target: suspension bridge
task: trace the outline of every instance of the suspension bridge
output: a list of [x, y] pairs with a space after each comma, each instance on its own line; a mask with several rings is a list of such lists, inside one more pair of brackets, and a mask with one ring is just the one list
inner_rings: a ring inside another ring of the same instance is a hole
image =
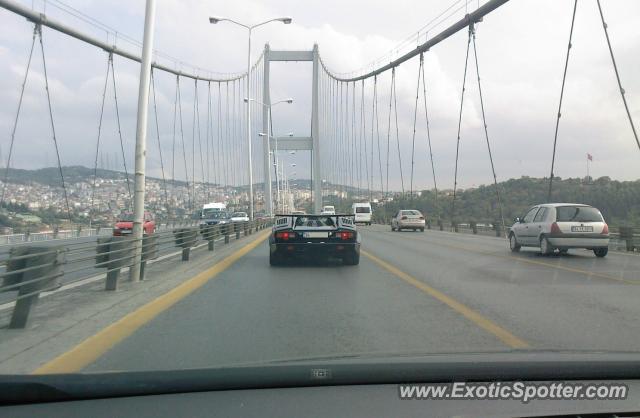
[[[30, 24], [28, 58], [24, 64], [5, 154], [1, 204], [7, 204], [15, 150], [31, 146], [19, 138], [25, 90], [34, 77], [42, 74], [45, 109], [39, 119], [47, 124], [56, 161], [62, 205], [54, 232], [23, 234], [0, 243], [0, 319], [5, 329], [0, 329], [0, 371], [37, 373], [190, 367], [354, 353], [476, 351], [515, 349], [625, 349], [638, 343], [637, 302], [640, 268], [633, 231], [612, 228], [612, 251], [604, 261], [582, 251], [548, 259], [535, 252], [509, 253], [505, 238], [512, 220], [506, 216], [491, 122], [495, 117], [484, 98], [490, 93], [480, 75], [483, 65], [478, 27], [491, 24], [489, 14], [500, 13], [507, 0], [489, 0], [468, 11], [468, 1], [446, 11], [450, 24], [428, 33], [404, 53], [371, 68], [347, 75], [336, 72], [318, 44], [303, 50], [289, 50], [267, 44], [242, 73], [224, 74], [180, 68], [161, 62], [162, 55], [152, 52], [153, 8], [147, 10], [145, 42], [139, 55], [11, 0], [0, 0], [10, 18], [26, 18]], [[294, 152], [310, 156], [307, 210], [318, 214], [327, 203], [345, 211], [354, 201], [376, 202], [376, 225], [360, 228], [364, 260], [358, 267], [299, 266], [268, 269], [266, 241], [274, 215], [295, 209], [283, 196], [291, 191], [283, 155]], [[50, 88], [50, 57], [57, 52], [47, 48], [47, 37], [54, 32], [99, 50], [103, 60], [95, 130], [84, 133], [92, 158], [90, 188], [80, 203], [65, 171], [54, 89]], [[462, 33], [466, 38], [458, 97], [457, 129], [447, 141], [455, 140], [453, 185], [444, 185], [434, 144], [442, 140], [433, 131], [432, 83], [425, 65], [433, 48], [446, 48], [450, 37]], [[460, 154], [464, 147], [465, 101], [478, 103], [491, 192], [492, 219], [465, 220], [460, 213]], [[273, 120], [272, 107], [295, 103], [295, 99], [272, 98], [271, 81], [278, 62], [311, 62], [310, 135], [289, 134]], [[439, 204], [424, 234], [392, 233], [388, 225], [392, 200], [410, 206], [423, 193], [431, 193]], [[630, 70], [619, 68], [605, 18], [606, 2], [580, 2], [580, 7], [596, 7], [625, 118], [629, 140], [640, 150], [633, 110], [622, 83]], [[128, 138], [122, 126], [123, 112], [119, 66], [141, 63], [136, 138]], [[578, 1], [573, 1], [553, 138], [549, 143], [548, 203], [562, 198], [554, 189], [557, 149]], [[249, 222], [203, 227], [194, 217], [206, 203], [221, 202], [249, 216]], [[144, 212], [149, 206], [146, 161], [152, 156], [158, 164], [158, 214], [153, 234], [143, 234]], [[399, 112], [398, 72], [401, 68], [413, 74], [410, 136], [403, 138]], [[134, 214], [132, 236], [116, 239], [104, 217], [106, 200], [117, 201], [115, 209]], [[109, 197], [102, 182], [104, 151], [117, 148], [121, 186], [117, 200]], [[89, 225], [79, 226], [78, 206], [85, 214]], [[428, 184], [416, 174], [421, 166], [429, 173]], [[159, 106], [160, 98], [171, 98], [167, 106]], [[410, 153], [404, 152], [401, 144], [410, 144]], [[469, 95], [471, 83], [478, 96]]]

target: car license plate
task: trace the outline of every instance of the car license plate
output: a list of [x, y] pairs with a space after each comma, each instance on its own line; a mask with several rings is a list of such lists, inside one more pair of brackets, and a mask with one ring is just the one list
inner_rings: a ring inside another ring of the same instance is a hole
[[304, 238], [328, 238], [328, 232], [304, 232], [303, 235]]
[[132, 230], [121, 230], [121, 234], [131, 234], [132, 232]]
[[571, 229], [572, 232], [593, 232], [593, 227], [591, 226], [572, 226]]

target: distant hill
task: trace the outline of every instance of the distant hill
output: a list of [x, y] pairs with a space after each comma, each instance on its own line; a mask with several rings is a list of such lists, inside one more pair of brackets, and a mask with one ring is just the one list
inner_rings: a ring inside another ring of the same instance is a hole
[[[38, 183], [53, 186], [61, 186], [60, 172], [57, 167], [48, 167], [39, 169], [31, 170], [10, 168], [9, 170], [7, 182], [19, 184]], [[81, 166], [63, 166], [62, 171], [65, 179], [65, 183], [73, 183], [85, 181], [90, 181], [94, 175], [94, 169]], [[104, 179], [125, 179], [125, 173], [118, 171], [99, 169], [97, 171], [97, 177]], [[4, 166], [0, 170], [0, 180], [4, 179]], [[134, 177], [131, 171], [128, 178], [132, 181]], [[156, 180], [162, 180], [154, 177], [147, 177]], [[185, 183], [181, 181], [176, 181], [177, 184]]]
[[[552, 198], [553, 202], [583, 203], [592, 205], [600, 209], [608, 222], [613, 225], [626, 224], [640, 226], [640, 180], [632, 181], [620, 181], [612, 180], [608, 177], [602, 177], [588, 182], [584, 179], [574, 178], [565, 179], [555, 178]], [[516, 216], [522, 216], [529, 206], [547, 202], [548, 178], [521, 177], [498, 183], [504, 210], [505, 221], [509, 224]], [[455, 217], [459, 222], [478, 221], [490, 221], [500, 219], [494, 185], [486, 185], [476, 188], [457, 191]], [[406, 196], [396, 195], [394, 201], [387, 204], [387, 214], [401, 208], [416, 208], [433, 217], [440, 217], [447, 221], [451, 219], [451, 205], [452, 201], [451, 190], [439, 190], [437, 201], [433, 190], [422, 191], [422, 196], [416, 197], [412, 201]]]

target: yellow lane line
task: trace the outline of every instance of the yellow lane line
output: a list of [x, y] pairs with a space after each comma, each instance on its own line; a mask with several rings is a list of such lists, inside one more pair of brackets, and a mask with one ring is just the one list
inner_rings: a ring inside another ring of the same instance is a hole
[[254, 240], [206, 270], [200, 273], [173, 289], [146, 304], [95, 334], [68, 351], [62, 354], [35, 370], [32, 374], [69, 373], [77, 372], [92, 363], [121, 341], [128, 337], [163, 312], [205, 284], [232, 265], [238, 260], [262, 243], [268, 236], [270, 232], [266, 230]]
[[439, 291], [410, 275], [400, 270], [394, 266], [365, 251], [361, 250], [361, 254], [407, 283], [421, 290], [441, 302], [445, 304], [484, 330], [492, 334], [511, 348], [528, 348], [529, 344], [474, 310]]
[[[471, 252], [478, 254], [492, 256], [505, 259], [509, 259], [519, 261], [530, 264], [543, 266], [576, 273], [624, 283], [636, 285], [640, 284], [640, 280], [628, 279], [621, 278], [597, 272], [579, 269], [536, 260], [532, 260], [521, 257], [499, 254], [492, 252], [474, 249], [467, 247], [438, 242], [434, 244], [444, 247]], [[406, 237], [408, 238], [417, 241], [423, 242], [428, 241], [414, 237]], [[377, 232], [384, 232], [382, 231], [374, 231]]]

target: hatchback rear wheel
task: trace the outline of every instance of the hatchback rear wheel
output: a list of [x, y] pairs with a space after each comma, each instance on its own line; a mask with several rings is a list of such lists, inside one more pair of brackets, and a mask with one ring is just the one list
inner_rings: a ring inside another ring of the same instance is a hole
[[608, 253], [608, 248], [606, 247], [604, 248], [599, 248], [593, 249], [593, 251], [596, 256], [601, 258], [606, 256]]

